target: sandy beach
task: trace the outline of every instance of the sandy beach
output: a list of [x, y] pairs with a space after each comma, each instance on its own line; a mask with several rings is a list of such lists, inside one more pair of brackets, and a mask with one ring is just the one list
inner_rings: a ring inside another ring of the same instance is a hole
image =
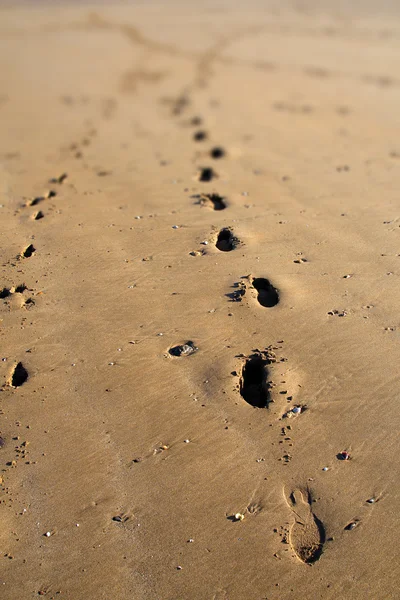
[[26, 600], [40, 596], [53, 600], [385, 600], [399, 598], [399, 444], [400, 283], [400, 7], [390, 2], [366, 1], [351, 9], [346, 2], [311, 1], [173, 2], [33, 2], [0, 4], [0, 546], [0, 597], [5, 600]]

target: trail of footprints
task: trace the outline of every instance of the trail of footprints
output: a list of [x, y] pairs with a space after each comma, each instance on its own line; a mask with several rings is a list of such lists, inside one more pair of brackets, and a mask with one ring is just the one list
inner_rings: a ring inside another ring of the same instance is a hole
[[[305, 564], [311, 565], [321, 558], [325, 542], [325, 529], [323, 524], [313, 512], [311, 495], [309, 490], [294, 489], [285, 499], [293, 517], [293, 522], [288, 535], [288, 542], [295, 556]], [[277, 359], [271, 347], [264, 350], [255, 350], [248, 356], [240, 355], [241, 363], [240, 373], [233, 371], [232, 375], [239, 377], [237, 388], [243, 400], [256, 409], [270, 410], [270, 405], [274, 402], [272, 391], [275, 386], [272, 380], [271, 374]], [[233, 291], [226, 294], [231, 302], [241, 302], [248, 296], [265, 309], [271, 309], [279, 304], [280, 298], [279, 290], [268, 278], [248, 275], [232, 285]], [[241, 242], [235, 235], [231, 227], [225, 226], [209, 239], [220, 252], [230, 252], [239, 246]], [[196, 204], [203, 208], [215, 211], [221, 211], [230, 207], [225, 196], [213, 193], [199, 193], [192, 196]], [[193, 355], [198, 349], [192, 340], [170, 347], [167, 354], [174, 359]], [[219, 177], [212, 167], [202, 166], [195, 177], [199, 182], [207, 183]], [[220, 159], [226, 156], [225, 150], [220, 146], [215, 146], [208, 152], [211, 159]], [[199, 128], [193, 135], [194, 142], [205, 142], [208, 138], [208, 132]], [[285, 414], [281, 418], [296, 415], [305, 410], [307, 406], [292, 406]], [[245, 515], [239, 514], [226, 516], [233, 522], [242, 520]], [[196, 116], [189, 124], [199, 126], [203, 122]], [[292, 397], [287, 390], [280, 390], [280, 394], [286, 395], [286, 400], [290, 402]], [[189, 253], [194, 256], [205, 254], [206, 250]], [[283, 458], [284, 465], [291, 459], [290, 455], [286, 454]], [[289, 426], [282, 428], [282, 435], [286, 437]]]
[[[3, 306], [8, 307], [8, 311], [14, 308], [22, 308], [27, 309], [31, 308], [35, 305], [35, 301], [31, 294], [34, 290], [28, 288], [25, 282], [14, 286], [0, 288], [0, 301], [3, 301]], [[8, 387], [16, 389], [23, 385], [28, 380], [29, 376], [28, 371], [22, 362], [18, 361], [12, 366], [7, 379], [3, 388]], [[23, 203], [17, 211], [17, 214], [21, 211], [35, 207], [49, 199], [56, 197], [57, 193], [54, 189], [50, 189], [40, 196], [36, 196], [28, 199]], [[16, 257], [16, 261], [25, 260], [32, 258], [38, 250], [33, 243], [29, 243]], [[67, 177], [67, 173], [62, 173], [61, 175], [50, 179], [48, 183], [59, 185], [63, 184]], [[37, 221], [45, 217], [43, 210], [38, 210], [30, 214], [30, 218]]]
[[[308, 490], [294, 489], [285, 499], [293, 517], [293, 521], [288, 537], [291, 548], [299, 560], [306, 564], [312, 564], [322, 556], [325, 540], [325, 530], [323, 524], [312, 511], [311, 496]], [[233, 370], [232, 375], [238, 377], [237, 389], [244, 401], [256, 409], [270, 410], [273, 399], [274, 384], [271, 376], [275, 364], [278, 360], [271, 347], [264, 350], [255, 349], [251, 354], [236, 357], [242, 362], [239, 372]], [[264, 309], [271, 309], [279, 304], [280, 292], [268, 278], [248, 275], [232, 285], [232, 291], [226, 294], [231, 302], [242, 302], [246, 297], [256, 302]], [[232, 227], [226, 226], [214, 232], [212, 242], [217, 250], [223, 252], [233, 251], [241, 244]], [[227, 198], [215, 192], [195, 194], [192, 198], [200, 208], [219, 212], [230, 208]], [[25, 384], [29, 377], [28, 369], [20, 360], [12, 366], [5, 386], [16, 389]], [[194, 341], [186, 340], [171, 346], [166, 354], [173, 360], [194, 355], [199, 350]], [[208, 183], [218, 178], [217, 172], [210, 166], [201, 166], [194, 179], [202, 183]], [[45, 201], [57, 195], [57, 191], [51, 190], [43, 195], [29, 199], [23, 206], [23, 210], [45, 205]], [[0, 299], [7, 301], [17, 294], [22, 296], [28, 289], [24, 283], [13, 287], [0, 289]], [[212, 146], [207, 155], [213, 160], [219, 160], [226, 157], [226, 152], [222, 146]], [[19, 253], [18, 260], [27, 260], [34, 256], [37, 250], [31, 242]], [[208, 141], [208, 132], [198, 128], [193, 135], [193, 140], [197, 143]], [[50, 183], [61, 186], [66, 179], [68, 174], [64, 173], [57, 177], [50, 179]], [[249, 505], [247, 512], [252, 515], [263, 509], [258, 503]], [[32, 220], [41, 220], [45, 215], [41, 209], [30, 214]], [[113, 520], [118, 523], [124, 523], [128, 518], [125, 514], [114, 516]], [[198, 116], [191, 120], [191, 126], [199, 127], [203, 123]], [[157, 454], [168, 450], [169, 446], [162, 445], [152, 453]], [[286, 395], [286, 400], [291, 401], [290, 391], [283, 389], [278, 393]], [[35, 303], [31, 297], [23, 300], [24, 306]], [[205, 250], [190, 253], [195, 255], [204, 254]], [[235, 515], [230, 520], [235, 521], [242, 520]], [[142, 461], [142, 457], [133, 460], [134, 464]], [[296, 408], [300, 411], [302, 407], [292, 407], [293, 415]], [[287, 434], [288, 426], [283, 431], [282, 436]], [[306, 261], [301, 258], [294, 262]]]

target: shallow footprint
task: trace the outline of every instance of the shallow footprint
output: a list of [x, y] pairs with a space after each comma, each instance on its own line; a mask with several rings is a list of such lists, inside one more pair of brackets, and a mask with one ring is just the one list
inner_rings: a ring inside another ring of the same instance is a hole
[[299, 559], [306, 564], [311, 564], [317, 561], [321, 557], [325, 540], [325, 529], [322, 523], [313, 513], [311, 507], [312, 500], [308, 491], [304, 492], [297, 489], [292, 492], [289, 497], [288, 503], [295, 516], [295, 521], [290, 530], [289, 537], [289, 541], [292, 548]]

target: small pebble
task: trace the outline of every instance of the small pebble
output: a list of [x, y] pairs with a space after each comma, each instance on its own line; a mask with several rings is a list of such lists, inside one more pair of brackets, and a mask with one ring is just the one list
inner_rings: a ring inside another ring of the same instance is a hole
[[189, 439], [185, 439], [184, 442], [184, 443], [188, 444], [186, 443], [190, 443], [190, 440]]
[[325, 472], [328, 471], [328, 467], [324, 467], [322, 470]]
[[370, 504], [376, 503], [374, 502], [376, 501], [375, 498], [369, 498], [366, 502]]
[[190, 538], [189, 540], [188, 538], [188, 543], [193, 543], [194, 541], [194, 539]]
[[341, 451], [338, 456], [340, 460], [349, 460], [350, 458], [350, 454], [346, 451]]
[[237, 521], [242, 521], [244, 518], [244, 514], [240, 513], [236, 513], [234, 516], [234, 520]]
[[179, 565], [175, 568], [177, 568], [177, 570], [182, 570], [182, 566]]
[[51, 532], [49, 531], [48, 530], [45, 534], [46, 537], [50, 537], [51, 536]]
[[177, 225], [173, 225], [172, 228], [175, 229], [179, 229], [179, 226]]

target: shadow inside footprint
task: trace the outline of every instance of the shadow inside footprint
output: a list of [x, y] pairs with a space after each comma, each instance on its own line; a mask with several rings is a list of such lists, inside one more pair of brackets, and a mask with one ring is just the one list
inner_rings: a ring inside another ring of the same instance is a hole
[[311, 508], [312, 499], [308, 491], [306, 500], [300, 490], [295, 490], [290, 494], [288, 503], [295, 516], [295, 521], [290, 531], [289, 537], [292, 548], [299, 559], [306, 564], [312, 564], [321, 558], [326, 537], [325, 530], [322, 522], [316, 517]]
[[219, 211], [225, 209], [227, 206], [224, 198], [218, 194], [215, 193], [211, 194], [198, 194], [191, 197], [197, 199], [196, 205], [197, 203], [204, 207], [208, 207], [214, 210]]
[[13, 372], [11, 374], [9, 381], [9, 386], [16, 388], [21, 386], [27, 381], [28, 377], [28, 372], [20, 361], [14, 368]]
[[216, 177], [216, 174], [214, 170], [210, 167], [204, 167], [206, 168], [201, 168], [201, 169], [198, 176], [198, 180], [201, 182], [209, 182]]
[[254, 278], [252, 282], [253, 287], [258, 291], [257, 301], [264, 307], [272, 307], [278, 304], [279, 300], [279, 294], [276, 288], [272, 285], [268, 279], [262, 278]]
[[234, 236], [232, 231], [228, 228], [224, 228], [219, 232], [215, 247], [221, 251], [227, 252], [235, 249], [237, 240]]
[[249, 357], [243, 366], [240, 381], [240, 393], [246, 402], [252, 406], [258, 408], [267, 408], [270, 401], [270, 397], [269, 384], [267, 380], [268, 376], [268, 371], [265, 365], [269, 364], [269, 359], [260, 354], [254, 354]]
[[204, 141], [207, 137], [207, 133], [204, 131], [198, 131], [194, 133], [193, 136], [194, 141]]
[[21, 256], [24, 258], [28, 258], [32, 256], [35, 252], [36, 251], [35, 247], [31, 244], [25, 248], [26, 249], [22, 251]]
[[214, 147], [210, 152], [210, 156], [214, 159], [219, 159], [224, 157], [225, 155], [225, 150], [221, 147]]

